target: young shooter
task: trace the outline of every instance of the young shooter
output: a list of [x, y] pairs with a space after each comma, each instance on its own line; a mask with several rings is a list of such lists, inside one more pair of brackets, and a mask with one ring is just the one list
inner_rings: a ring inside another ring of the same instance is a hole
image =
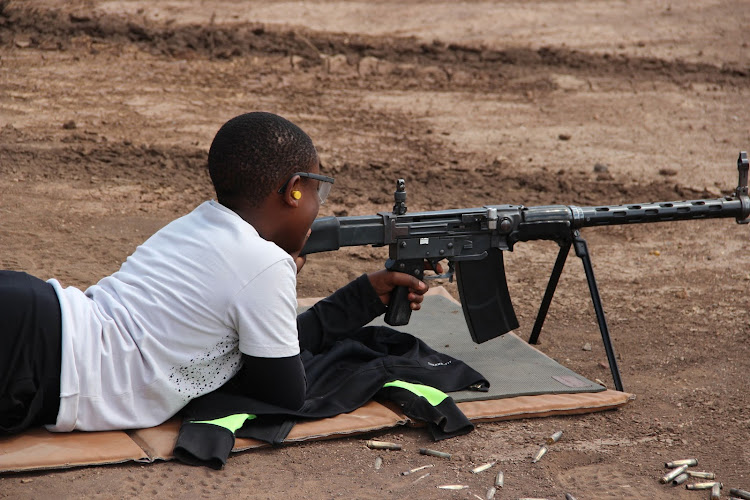
[[210, 148], [208, 166], [217, 197], [159, 230], [129, 256], [118, 271], [83, 291], [14, 271], [0, 271], [0, 433], [17, 433], [31, 426], [45, 424], [52, 431], [129, 429], [154, 426], [166, 421], [193, 399], [214, 390], [231, 380], [232, 390], [291, 409], [299, 409], [305, 398], [305, 373], [299, 356], [300, 348], [316, 351], [382, 313], [394, 286], [408, 286], [412, 310], [419, 310], [427, 286], [413, 276], [381, 270], [362, 276], [298, 318], [296, 314], [296, 274], [305, 262], [299, 254], [334, 179], [320, 174], [320, 161], [310, 138], [299, 127], [276, 115], [257, 112], [237, 116], [221, 127]]

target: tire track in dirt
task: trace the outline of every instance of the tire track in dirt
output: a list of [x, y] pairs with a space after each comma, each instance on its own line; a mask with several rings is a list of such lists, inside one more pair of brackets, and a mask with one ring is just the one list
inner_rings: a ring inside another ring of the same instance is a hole
[[[391, 88], [417, 88], [428, 89], [455, 88], [481, 90], [493, 89], [516, 78], [533, 73], [543, 73], [551, 68], [578, 76], [620, 78], [632, 81], [665, 81], [680, 85], [707, 83], [742, 88], [750, 87], [750, 68], [727, 65], [718, 66], [709, 64], [612, 54], [597, 54], [557, 47], [528, 48], [512, 47], [501, 50], [437, 41], [425, 43], [412, 37], [396, 38], [317, 32], [255, 24], [171, 26], [133, 17], [89, 14], [12, 5], [7, 0], [0, 2], [0, 44], [55, 50], [67, 50], [75, 37], [87, 36], [95, 40], [121, 44], [135, 44], [143, 50], [168, 57], [184, 58], [188, 55], [219, 59], [258, 55], [290, 57], [296, 66], [311, 67], [329, 64], [333, 56], [362, 71], [362, 61], [368, 69], [377, 61], [386, 61], [396, 66], [378, 70]], [[541, 79], [533, 84], [534, 90], [555, 89], [554, 81]], [[413, 67], [436, 67], [438, 73], [429, 79], [424, 73], [411, 71]], [[529, 86], [511, 85], [503, 90], [525, 92]]]

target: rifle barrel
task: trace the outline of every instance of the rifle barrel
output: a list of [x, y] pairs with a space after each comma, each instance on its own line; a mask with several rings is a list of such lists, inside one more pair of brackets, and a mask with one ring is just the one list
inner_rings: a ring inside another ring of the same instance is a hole
[[637, 204], [589, 207], [570, 207], [575, 219], [574, 223], [575, 227], [590, 227], [602, 225], [609, 225], [703, 219], [734, 217], [739, 220], [747, 217], [747, 208], [741, 199], [727, 198]]

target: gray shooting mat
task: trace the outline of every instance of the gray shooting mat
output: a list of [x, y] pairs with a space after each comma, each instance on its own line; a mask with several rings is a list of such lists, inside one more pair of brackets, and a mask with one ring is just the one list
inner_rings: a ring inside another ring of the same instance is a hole
[[[477, 401], [545, 394], [567, 394], [604, 391], [605, 387], [591, 381], [560, 364], [536, 349], [513, 333], [506, 334], [481, 344], [474, 343], [471, 339], [461, 306], [456, 301], [441, 294], [425, 296], [421, 310], [412, 313], [409, 324], [395, 328], [419, 338], [436, 350], [463, 361], [483, 375], [490, 383], [489, 392], [467, 391], [454, 392], [449, 395], [457, 402]], [[369, 323], [370, 325], [387, 326], [382, 316]], [[301, 312], [307, 307], [300, 307]]]

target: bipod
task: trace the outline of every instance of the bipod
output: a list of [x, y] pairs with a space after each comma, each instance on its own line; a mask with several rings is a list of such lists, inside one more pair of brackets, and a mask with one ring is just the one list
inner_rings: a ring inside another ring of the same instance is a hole
[[569, 237], [559, 241], [560, 248], [533, 327], [528, 343], [537, 345], [539, 336], [571, 246], [573, 246], [576, 254], [582, 261], [593, 305], [616, 390], [623, 391], [623, 387], [617, 362], [605, 317], [597, 284], [595, 279], [591, 260], [586, 242], [580, 235], [579, 230], [574, 230], [569, 233]]

